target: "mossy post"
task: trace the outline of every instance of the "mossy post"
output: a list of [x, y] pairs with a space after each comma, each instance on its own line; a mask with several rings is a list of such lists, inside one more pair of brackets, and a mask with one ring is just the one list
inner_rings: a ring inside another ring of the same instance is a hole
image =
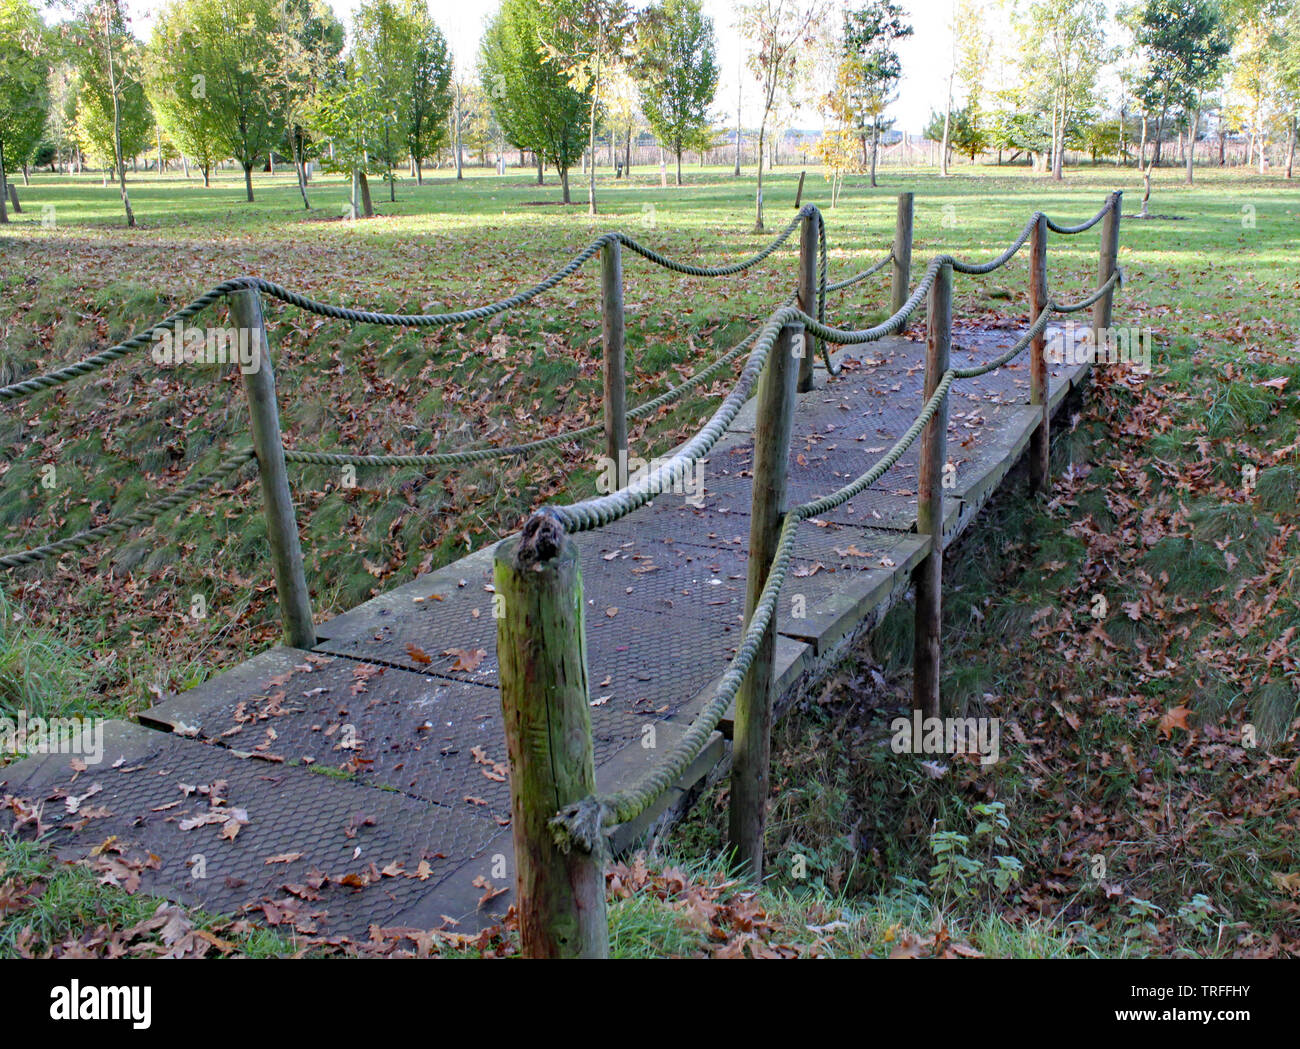
[[[1122, 205], [1122, 190], [1111, 193], [1111, 208], [1102, 220], [1098, 274], [1098, 286], [1105, 283], [1116, 270]], [[1105, 344], [1101, 340], [1112, 324], [1113, 289], [1101, 297], [1093, 306], [1093, 346], [1095, 351]]]
[[253, 288], [232, 293], [230, 297], [230, 316], [242, 342], [246, 337], [251, 354], [251, 365], [243, 370], [244, 386], [249, 405], [253, 445], [257, 460], [285, 643], [293, 648], [312, 649], [316, 643], [310, 598], [305, 578], [300, 541], [284, 457], [271, 355], [259, 294]]
[[898, 195], [895, 235], [892, 246], [893, 259], [890, 315], [897, 313], [903, 306], [909, 295], [913, 235], [914, 197], [912, 192], [905, 192]]
[[[938, 717], [940, 712], [941, 630], [944, 499], [943, 491], [949, 399], [946, 395], [922, 432], [920, 441], [917, 533], [931, 536], [931, 547], [928, 555], [914, 571], [915, 609], [913, 707], [927, 717]], [[949, 368], [951, 337], [953, 271], [950, 263], [939, 266], [930, 294], [924, 389], [924, 400], [929, 401]]]
[[566, 853], [556, 845], [549, 822], [559, 809], [595, 793], [580, 561], [577, 546], [566, 537], [556, 517], [543, 511], [532, 515], [519, 536], [502, 542], [495, 553], [494, 579], [499, 611], [497, 646], [501, 695], [510, 768], [516, 897], [524, 956], [536, 958], [608, 957], [604, 875], [600, 858], [575, 847]]
[[614, 465], [620, 489], [624, 484], [628, 448], [627, 433], [625, 332], [623, 274], [620, 241], [612, 240], [602, 245], [601, 256], [604, 416], [607, 455]]
[[[1030, 359], [1030, 405], [1040, 409], [1040, 418], [1031, 436], [1029, 451], [1029, 469], [1031, 491], [1044, 492], [1050, 485], [1049, 470], [1050, 436], [1049, 385], [1045, 351], [1046, 335], [1044, 331], [1032, 339]], [[1035, 321], [1047, 303], [1048, 293], [1047, 258], [1047, 240], [1048, 232], [1046, 216], [1039, 212], [1031, 237], [1030, 272], [1030, 284], [1031, 324]]]
[[[803, 215], [800, 226], [800, 244], [797, 307], [809, 316], [817, 318], [819, 224], [822, 216], [814, 209], [810, 209], [810, 213]], [[803, 342], [803, 357], [799, 359], [797, 388], [799, 392], [807, 392], [813, 389], [815, 340], [805, 338]]]
[[[745, 623], [752, 617], [777, 549], [786, 498], [789, 448], [791, 440], [799, 343], [806, 338], [802, 324], [784, 326], [765, 366], [758, 389]], [[762, 880], [764, 827], [770, 775], [770, 735], [773, 715], [776, 639], [775, 613], [761, 639], [755, 658], [736, 695], [733, 728], [733, 757], [730, 782], [729, 840], [737, 864], [755, 884]]]

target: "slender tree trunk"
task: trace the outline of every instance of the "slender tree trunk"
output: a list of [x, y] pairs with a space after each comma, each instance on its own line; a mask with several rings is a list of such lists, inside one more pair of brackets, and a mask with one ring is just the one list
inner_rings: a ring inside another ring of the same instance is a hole
[[251, 180], [252, 162], [243, 162], [243, 167], [246, 190], [246, 198], [248, 202], [254, 202], [254, 193]]
[[766, 115], [760, 126], [758, 145], [757, 166], [756, 217], [755, 232], [760, 232], [764, 230], [763, 210], [763, 161], [765, 141], [765, 131]]
[[454, 143], [456, 166], [456, 180], [463, 180], [462, 137], [462, 86], [458, 80], [456, 84], [455, 109], [455, 120]]
[[1296, 149], [1297, 127], [1296, 115], [1293, 112], [1288, 127], [1287, 157], [1285, 177], [1289, 180], [1292, 179], [1293, 174], [1294, 160]]
[[1189, 113], [1188, 139], [1186, 155], [1186, 164], [1185, 185], [1192, 185], [1194, 176], [1193, 170], [1195, 145], [1199, 114], [1198, 110], [1192, 109]]
[[560, 168], [560, 172], [562, 187], [562, 201], [565, 205], [569, 205], [571, 201], [569, 179], [569, 170], [567, 165]]
[[537, 164], [537, 185], [542, 186], [544, 183], [544, 169], [542, 159], [540, 154], [534, 154]]
[[942, 177], [947, 177], [949, 173], [948, 164], [948, 154], [950, 138], [950, 128], [952, 105], [952, 90], [955, 68], [950, 74], [942, 140], [940, 152], [940, 173]]
[[739, 177], [741, 173], [741, 153], [742, 131], [741, 118], [742, 114], [743, 88], [744, 76], [739, 77], [736, 131], [735, 154], [733, 177]]
[[682, 152], [681, 141], [676, 142], [676, 184], [679, 188], [683, 185], [682, 176]]
[[9, 221], [6, 198], [7, 194], [5, 185], [4, 162], [3, 139], [0, 137], [0, 224], [7, 224]]
[[374, 213], [367, 174], [364, 170], [359, 170], [359, 181], [363, 214], [367, 218], [374, 217]]
[[312, 210], [307, 193], [305, 163], [302, 156], [300, 136], [300, 130], [292, 126], [290, 132], [294, 153], [293, 160], [301, 196], [305, 210]]
[[202, 167], [202, 172], [203, 184], [205, 188], [210, 188], [210, 175], [211, 165], [205, 163]]
[[1145, 168], [1146, 162], [1146, 150], [1148, 134], [1148, 115], [1144, 112], [1142, 117], [1141, 132], [1138, 163], [1139, 168]]
[[877, 168], [879, 141], [879, 125], [878, 121], [873, 127], [870, 162], [870, 184], [872, 188], [877, 188]]
[[593, 216], [597, 214], [595, 183], [596, 179], [596, 161], [595, 157], [596, 141], [596, 120], [598, 109], [600, 93], [600, 55], [597, 51], [590, 118], [589, 139], [590, 165], [588, 171], [589, 208], [588, 213]]

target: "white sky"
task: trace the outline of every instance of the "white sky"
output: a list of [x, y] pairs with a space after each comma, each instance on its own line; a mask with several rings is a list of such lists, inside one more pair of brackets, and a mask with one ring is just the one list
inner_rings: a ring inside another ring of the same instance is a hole
[[[951, 24], [954, 0], [902, 0], [902, 6], [909, 12], [914, 34], [899, 45], [903, 73], [898, 101], [891, 110], [899, 129], [919, 134], [932, 109], [942, 109], [946, 96], [951, 49]], [[471, 74], [484, 24], [499, 6], [499, 0], [429, 0], [430, 10], [451, 45], [460, 71]], [[702, 0], [705, 11], [713, 20], [718, 40], [721, 77], [714, 111], [719, 120], [734, 121], [741, 42], [735, 26], [735, 3], [731, 0]], [[123, 0], [136, 34], [147, 38], [154, 12], [164, 5], [160, 0]], [[746, 70], [744, 77], [745, 100], [742, 116], [747, 127], [757, 123], [759, 117], [751, 104], [757, 100], [757, 86]], [[361, 0], [327, 0], [338, 17], [348, 26]], [[814, 108], [808, 106], [798, 117], [794, 126], [812, 129], [820, 128], [821, 121]], [[836, 19], [846, 0], [832, 0]], [[999, 5], [999, 0], [983, 0], [991, 10]], [[638, 7], [648, 0], [632, 0]], [[999, 71], [990, 71], [995, 83]]]

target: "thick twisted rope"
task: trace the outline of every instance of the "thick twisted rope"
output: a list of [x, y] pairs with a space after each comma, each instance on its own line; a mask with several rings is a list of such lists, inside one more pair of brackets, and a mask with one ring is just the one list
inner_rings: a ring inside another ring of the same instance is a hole
[[[349, 465], [382, 467], [395, 466], [421, 467], [459, 464], [522, 455], [584, 439], [604, 431], [604, 423], [600, 422], [522, 444], [500, 446], [449, 453], [378, 455], [339, 454], [285, 449], [286, 461], [332, 466]], [[707, 381], [738, 358], [758, 336], [761, 329], [756, 330], [708, 366], [677, 385], [638, 406], [628, 410], [627, 418], [636, 419], [649, 415], [680, 398], [686, 391]], [[795, 300], [793, 293], [787, 300], [786, 306]]]
[[67, 366], [0, 388], [0, 402], [20, 398], [67, 382], [97, 370], [154, 340], [162, 332], [173, 330], [178, 322], [186, 320], [229, 293], [252, 289], [313, 314], [355, 323], [418, 328], [440, 327], [484, 320], [527, 302], [567, 279], [608, 243], [618, 242], [659, 266], [681, 274], [705, 277], [735, 275], [762, 262], [786, 242], [805, 214], [820, 213], [810, 203], [777, 236], [755, 255], [735, 263], [710, 268], [678, 262], [640, 243], [620, 231], [603, 234], [534, 286], [500, 300], [467, 310], [436, 314], [395, 314], [353, 309], [321, 302], [260, 277], [244, 276], [222, 282], [177, 312], [123, 342]]
[[224, 458], [215, 469], [189, 482], [165, 496], [141, 507], [122, 517], [105, 524], [39, 547], [0, 556], [0, 568], [15, 568], [37, 563], [57, 554], [85, 548], [97, 540], [122, 533], [134, 527], [151, 523], [169, 510], [186, 503], [255, 458], [254, 450], [247, 446]]
[[802, 521], [828, 512], [855, 497], [882, 477], [904, 454], [938, 410], [956, 377], [949, 369], [910, 427], [868, 471], [828, 496], [796, 506], [786, 514], [769, 573], [736, 652], [716, 688], [715, 693], [664, 759], [633, 785], [610, 795], [589, 797], [564, 808], [549, 821], [557, 845], [566, 852], [575, 845], [588, 852], [603, 856], [608, 847], [603, 828], [633, 820], [669, 788], [699, 755], [737, 693], [752, 664], [773, 615], [788, 569], [798, 526]]
[[243, 279], [235, 279], [218, 285], [147, 330], [105, 350], [49, 373], [31, 378], [0, 388], [0, 402], [22, 398], [45, 389], [49, 389], [98, 370], [129, 353], [150, 343], [161, 333], [173, 330], [177, 323], [190, 318], [229, 293], [244, 288]]
[[1115, 197], [1111, 195], [1101, 209], [1091, 218], [1075, 226], [1066, 226], [1056, 223], [1048, 216], [1047, 225], [1049, 229], [1056, 233], [1070, 235], [1081, 233], [1091, 228], [1109, 213], [1115, 204]]

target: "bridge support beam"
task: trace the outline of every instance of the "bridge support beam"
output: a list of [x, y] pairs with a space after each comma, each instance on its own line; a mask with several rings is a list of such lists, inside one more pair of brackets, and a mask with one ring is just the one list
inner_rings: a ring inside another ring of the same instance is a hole
[[230, 316], [242, 339], [247, 338], [253, 355], [251, 367], [243, 372], [244, 386], [249, 405], [253, 444], [257, 460], [285, 643], [292, 647], [310, 649], [317, 643], [299, 536], [288, 479], [281, 436], [271, 354], [259, 294], [250, 288], [230, 295]]
[[[932, 537], [929, 555], [914, 571], [915, 609], [913, 707], [927, 717], [938, 717], [940, 712], [941, 634], [944, 500], [943, 496], [949, 399], [946, 395], [923, 430], [920, 439], [917, 532]], [[953, 268], [946, 262], [938, 270], [929, 297], [928, 327], [924, 389], [924, 402], [933, 396], [950, 364]]]
[[566, 853], [556, 845], [548, 822], [559, 809], [595, 793], [581, 573], [578, 549], [549, 513], [537, 512], [519, 535], [500, 544], [494, 558], [494, 583], [501, 610], [498, 626], [499, 679], [511, 776], [512, 832], [514, 846], [516, 899], [525, 958], [608, 957], [608, 939], [604, 874], [599, 857], [575, 848]]
[[[802, 324], [783, 327], [769, 356], [758, 388], [751, 521], [747, 574], [746, 623], [752, 618], [777, 548], [785, 508], [799, 348], [806, 338]], [[733, 729], [733, 758], [730, 783], [729, 840], [736, 862], [747, 878], [758, 884], [763, 874], [765, 816], [770, 776], [770, 736], [773, 717], [777, 618], [773, 613], [750, 668], [736, 695]]]

